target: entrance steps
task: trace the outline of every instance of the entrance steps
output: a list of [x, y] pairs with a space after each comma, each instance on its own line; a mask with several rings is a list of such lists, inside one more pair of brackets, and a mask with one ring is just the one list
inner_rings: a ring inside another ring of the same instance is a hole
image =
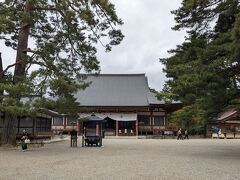
[[138, 136], [105, 136], [105, 139], [138, 139]]

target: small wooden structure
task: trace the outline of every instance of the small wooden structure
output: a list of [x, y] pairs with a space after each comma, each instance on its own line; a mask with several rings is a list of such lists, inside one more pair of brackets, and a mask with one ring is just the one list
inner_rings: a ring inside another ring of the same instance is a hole
[[85, 117], [81, 119], [80, 119], [82, 123], [82, 128], [83, 132], [82, 139], [82, 147], [85, 146], [91, 146], [95, 145], [101, 147], [102, 145], [102, 136], [103, 138], [102, 124], [104, 121], [105, 120], [97, 116], [93, 113], [92, 115]]
[[[217, 127], [221, 129], [222, 134], [224, 134], [223, 138], [240, 138], [240, 117], [239, 110], [234, 108], [229, 108], [231, 109], [228, 109], [219, 114], [219, 115], [216, 122]], [[214, 134], [212, 136], [214, 139]]]

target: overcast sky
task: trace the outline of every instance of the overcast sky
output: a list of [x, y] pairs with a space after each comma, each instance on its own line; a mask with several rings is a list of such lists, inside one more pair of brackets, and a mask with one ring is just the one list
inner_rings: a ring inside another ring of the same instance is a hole
[[[181, 0], [110, 0], [115, 6], [118, 16], [123, 20], [124, 24], [121, 28], [125, 38], [121, 44], [113, 48], [111, 52], [106, 53], [102, 47], [99, 48], [97, 55], [100, 61], [101, 73], [116, 73], [120, 74], [131, 73], [145, 73], [148, 78], [149, 86], [158, 90], [162, 89], [166, 77], [162, 71], [163, 67], [159, 61], [159, 58], [167, 57], [168, 55], [167, 51], [175, 47], [183, 42], [185, 33], [183, 32], [176, 32], [170, 29], [175, 25], [174, 17], [169, 11], [174, 10], [180, 6]], [[15, 62], [15, 52], [9, 49], [4, 47], [4, 42], [0, 40], [0, 51], [2, 54], [5, 67], [10, 64], [10, 61]]]
[[118, 46], [114, 47], [110, 53], [105, 53], [103, 49], [100, 49], [98, 53], [98, 57], [100, 61], [101, 69], [101, 73], [145, 73], [148, 78], [149, 86], [158, 90], [162, 89], [166, 77], [162, 71], [163, 65], [159, 62], [159, 58], [167, 57], [170, 55], [166, 52], [175, 47], [183, 42], [185, 36], [184, 32], [177, 32], [170, 29], [175, 25], [174, 16], [169, 12], [176, 9], [180, 6], [181, 0], [110, 0], [115, 6], [118, 16], [123, 20], [124, 24], [121, 28], [125, 37], [122, 43]]

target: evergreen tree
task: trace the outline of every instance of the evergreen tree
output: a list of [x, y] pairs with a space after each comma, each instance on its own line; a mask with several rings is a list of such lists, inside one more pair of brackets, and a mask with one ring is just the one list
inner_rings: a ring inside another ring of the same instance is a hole
[[[39, 108], [52, 103], [43, 98], [47, 91], [50, 95], [60, 98], [57, 102], [59, 108], [68, 104], [68, 107], [76, 107], [75, 99], [72, 94], [78, 89], [86, 87], [82, 73], [99, 72], [99, 63], [96, 57], [96, 48], [94, 44], [101, 43], [106, 49], [106, 51], [110, 51], [113, 45], [118, 45], [124, 37], [118, 27], [123, 22], [116, 16], [114, 5], [107, 0], [14, 0], [6, 0], [0, 3], [0, 40], [8, 47], [16, 50], [16, 59], [14, 64], [10, 64], [4, 69], [0, 69], [0, 90], [1, 94], [0, 103], [0, 110], [5, 113], [3, 140], [4, 144], [15, 144], [15, 128], [17, 116], [31, 114], [37, 110], [32, 106], [34, 105]], [[39, 95], [42, 99], [35, 102], [22, 103], [22, 97], [28, 97], [31, 95]], [[13, 75], [9, 70], [14, 67]], [[31, 48], [29, 45], [29, 40], [31, 40]]]
[[[239, 96], [239, 61], [240, 57], [239, 50], [239, 26], [240, 4], [238, 0], [183, 0], [181, 7], [179, 9], [172, 12], [175, 16], [176, 24], [173, 30], [179, 30], [183, 29], [187, 30], [188, 36], [183, 44], [169, 52], [173, 55], [169, 58], [161, 59], [161, 61], [165, 66], [165, 71], [169, 79], [166, 85], [166, 89], [170, 92], [174, 94], [176, 98], [182, 101], [186, 107], [182, 110], [175, 113], [175, 118], [178, 113], [178, 119], [182, 119], [182, 124], [186, 124], [186, 119], [191, 122], [195, 122], [203, 126], [220, 112], [223, 108], [227, 106], [231, 100]], [[198, 117], [199, 121], [193, 121]], [[187, 114], [188, 117], [183, 117]]]

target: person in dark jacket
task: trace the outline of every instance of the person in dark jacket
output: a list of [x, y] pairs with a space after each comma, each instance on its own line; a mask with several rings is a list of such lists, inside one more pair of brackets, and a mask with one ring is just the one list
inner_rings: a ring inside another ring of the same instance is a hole
[[189, 139], [188, 130], [185, 130], [184, 134], [184, 136], [185, 134], [184, 139]]
[[24, 129], [23, 132], [21, 139], [22, 151], [25, 151], [27, 149], [27, 145], [26, 140], [30, 139], [29, 138], [27, 131]]

